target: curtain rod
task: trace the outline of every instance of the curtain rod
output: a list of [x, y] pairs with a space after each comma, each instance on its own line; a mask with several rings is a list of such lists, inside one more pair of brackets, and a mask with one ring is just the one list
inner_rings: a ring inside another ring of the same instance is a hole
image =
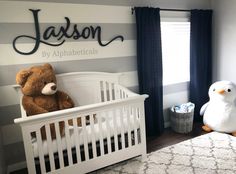
[[[192, 10], [182, 9], [160, 9], [160, 11], [171, 11], [184, 12], [189, 12]], [[135, 7], [131, 8], [132, 12], [133, 15], [135, 9], [133, 8]]]

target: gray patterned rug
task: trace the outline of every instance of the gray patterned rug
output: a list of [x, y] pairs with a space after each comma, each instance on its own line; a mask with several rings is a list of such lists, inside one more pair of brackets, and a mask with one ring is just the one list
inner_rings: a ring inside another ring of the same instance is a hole
[[176, 144], [151, 153], [147, 155], [147, 160], [142, 161], [141, 157], [134, 158], [106, 168], [92, 173], [95, 174], [236, 174], [236, 137], [226, 134], [213, 132]]

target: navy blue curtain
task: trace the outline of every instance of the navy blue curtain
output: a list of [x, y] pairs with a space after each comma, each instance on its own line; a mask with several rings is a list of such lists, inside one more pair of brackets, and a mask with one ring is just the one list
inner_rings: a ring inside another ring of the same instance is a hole
[[208, 89], [212, 82], [212, 10], [191, 10], [191, 15], [190, 20], [191, 24], [190, 45], [190, 87], [189, 85], [190, 91], [190, 101], [195, 103], [195, 108], [194, 121], [202, 121], [202, 118], [199, 113], [201, 106], [209, 100], [208, 93]]
[[163, 132], [164, 128], [163, 109], [163, 103], [162, 66], [161, 38], [160, 21], [160, 8], [139, 7], [135, 7], [136, 22], [137, 34], [137, 56], [138, 74], [140, 94], [148, 94], [149, 96], [145, 103], [146, 126], [146, 130], [147, 136], [154, 136], [159, 135]]

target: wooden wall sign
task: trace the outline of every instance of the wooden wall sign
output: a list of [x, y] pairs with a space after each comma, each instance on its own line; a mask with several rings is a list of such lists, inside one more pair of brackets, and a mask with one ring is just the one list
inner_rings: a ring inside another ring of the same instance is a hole
[[[35, 35], [36, 36], [24, 35], [20, 35], [14, 38], [13, 43], [13, 47], [16, 52], [23, 55], [30, 55], [35, 53], [38, 49], [41, 43], [45, 44], [49, 46], [54, 46], [52, 47], [60, 46], [65, 43], [66, 39], [67, 39], [71, 38], [75, 40], [79, 40], [80, 38], [87, 39], [96, 39], [99, 45], [103, 47], [108, 45], [115, 40], [119, 40], [123, 42], [124, 41], [124, 37], [120, 35], [114, 37], [110, 40], [106, 42], [102, 42], [102, 30], [101, 26], [87, 26], [80, 29], [79, 28], [77, 24], [71, 24], [70, 18], [66, 17], [65, 18], [65, 26], [61, 26], [58, 28], [54, 27], [56, 26], [51, 26], [47, 27], [41, 34], [40, 30], [39, 15], [40, 9], [32, 10], [34, 9], [29, 9], [32, 13], [34, 21]], [[31, 39], [34, 41], [34, 45], [33, 49], [27, 52], [23, 51], [18, 48], [17, 47], [17, 41], [21, 39], [25, 39], [26, 38]], [[55, 38], [59, 42], [57, 43], [50, 43], [48, 40], [51, 38]]]

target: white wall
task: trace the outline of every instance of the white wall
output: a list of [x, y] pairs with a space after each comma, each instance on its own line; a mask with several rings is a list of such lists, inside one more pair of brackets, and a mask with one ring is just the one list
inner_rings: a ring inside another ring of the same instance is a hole
[[214, 37], [213, 44], [214, 42], [213, 53], [213, 77], [214, 81], [219, 80], [228, 80], [232, 81], [236, 83], [236, 21], [235, 19], [236, 15], [235, 10], [236, 12], [236, 1], [234, 0], [228, 0], [224, 1], [220, 0], [212, 0], [212, 7], [214, 11], [213, 14], [213, 26], [214, 32], [213, 39]]

